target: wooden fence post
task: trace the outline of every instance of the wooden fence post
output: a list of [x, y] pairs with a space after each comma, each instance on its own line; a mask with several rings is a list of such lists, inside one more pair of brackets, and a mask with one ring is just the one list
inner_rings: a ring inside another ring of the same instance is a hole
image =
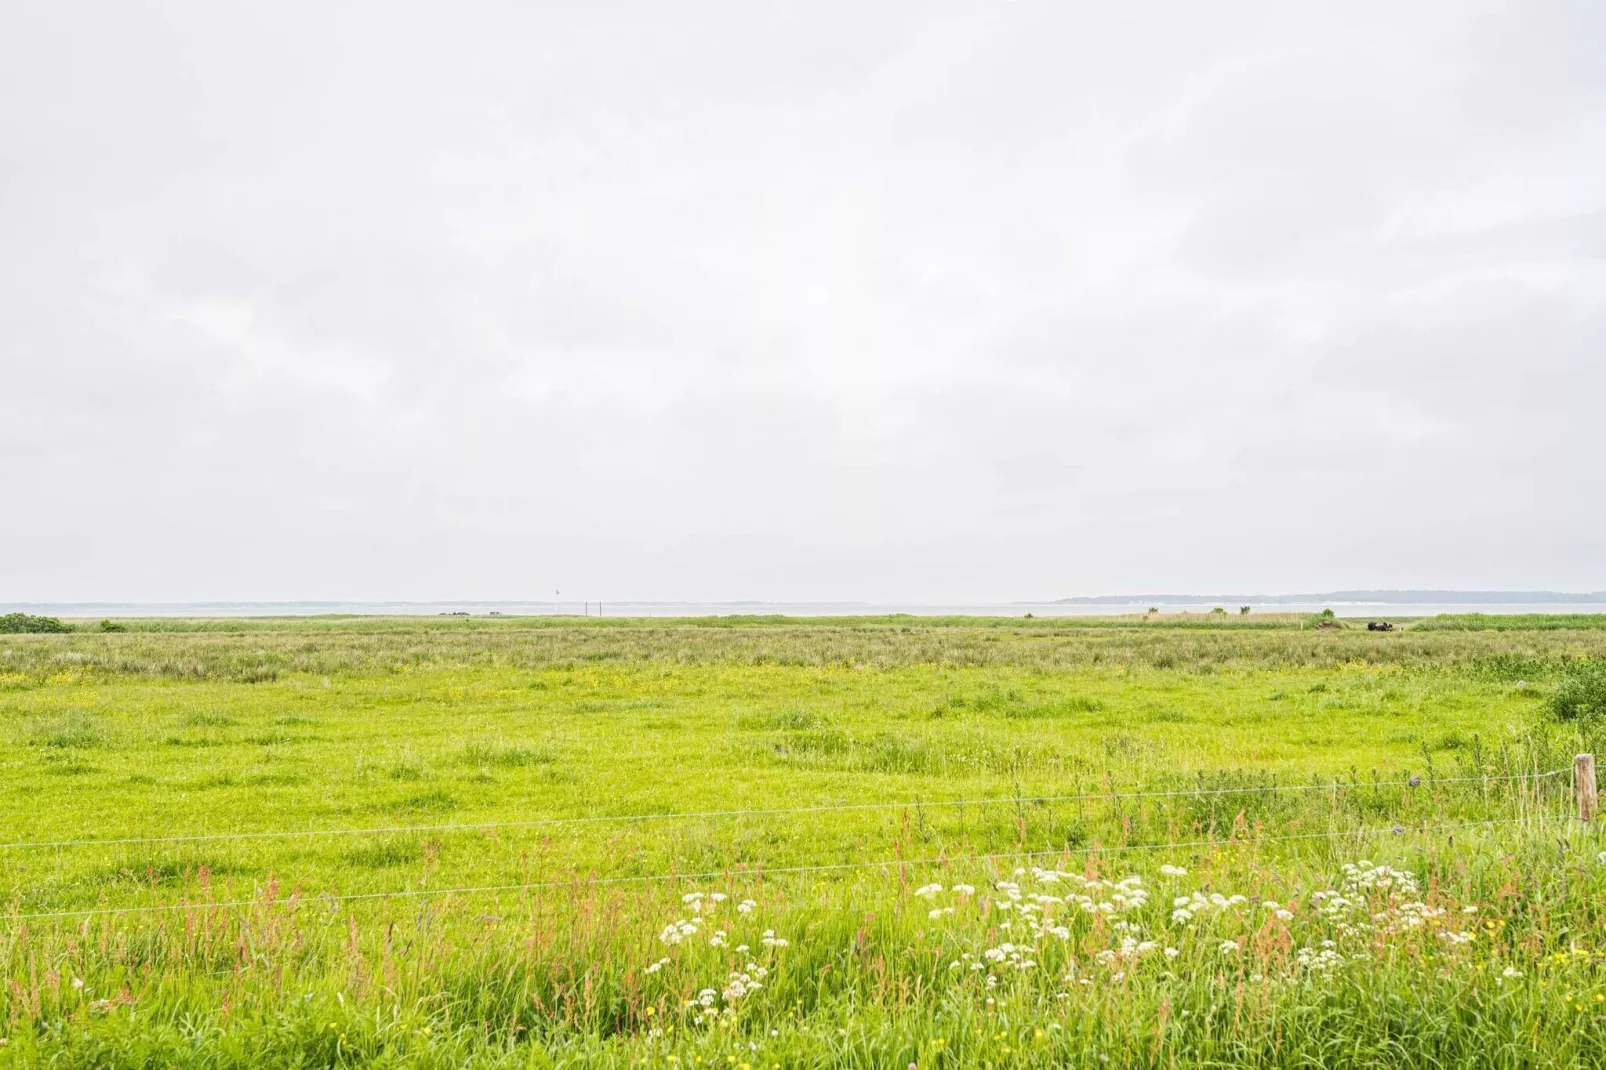
[[1579, 819], [1586, 822], [1592, 820], [1597, 810], [1598, 797], [1594, 755], [1589, 753], [1575, 755], [1574, 771], [1575, 793], [1577, 801]]

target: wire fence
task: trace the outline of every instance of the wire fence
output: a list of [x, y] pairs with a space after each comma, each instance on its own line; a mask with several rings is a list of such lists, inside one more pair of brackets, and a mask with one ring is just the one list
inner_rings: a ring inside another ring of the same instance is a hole
[[1482, 783], [1541, 782], [1569, 774], [1568, 768], [1533, 773], [1394, 780], [1295, 784], [1269, 784], [1213, 788], [1037, 795], [1022, 795], [864, 803], [832, 803], [793, 807], [676, 811], [641, 814], [587, 815], [470, 823], [417, 824], [326, 829], [276, 830], [185, 834], [162, 836], [89, 837], [0, 843], [0, 850], [17, 851], [105, 846], [150, 845], [355, 836], [488, 831], [528, 828], [782, 817], [831, 813], [1060, 804], [1083, 802], [1222, 797], [1276, 793], [1338, 793], [1385, 788], [1429, 789], [1446, 785]]
[[761, 864], [701, 871], [593, 877], [488, 885], [406, 889], [341, 894], [293, 895], [279, 901], [262, 898], [85, 908], [0, 914], [0, 922], [197, 911], [233, 910], [279, 906], [294, 909], [302, 904], [336, 904], [367, 901], [454, 897], [610, 886], [744, 878], [760, 881], [774, 877], [879, 869], [936, 868], [1044, 858], [1094, 857], [1142, 852], [1168, 851], [1183, 852], [1301, 841], [1348, 839], [1359, 841], [1375, 836], [1420, 836], [1466, 830], [1542, 824], [1545, 818], [1532, 815], [1522, 817], [1438, 824], [1410, 828], [1400, 825], [1367, 827], [1285, 835], [1218, 838], [1148, 844], [1128, 844], [1030, 851], [989, 852], [963, 855], [769, 867]]

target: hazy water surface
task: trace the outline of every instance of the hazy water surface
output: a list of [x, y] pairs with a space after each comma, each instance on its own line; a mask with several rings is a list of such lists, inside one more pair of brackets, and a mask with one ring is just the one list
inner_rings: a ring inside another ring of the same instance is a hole
[[[856, 602], [590, 602], [566, 600], [547, 602], [213, 602], [184, 603], [45, 603], [0, 605], [0, 612], [22, 611], [74, 618], [131, 617], [221, 617], [354, 615], [438, 615], [463, 611], [475, 616], [571, 615], [656, 617], [748, 615], [818, 616], [917, 615], [1024, 616], [1027, 612], [1039, 617], [1107, 616], [1144, 612], [1153, 604], [1163, 612], [1209, 613], [1211, 605], [1151, 603], [1084, 605], [1041, 603], [966, 603], [932, 604]], [[1332, 603], [1251, 605], [1251, 612], [1280, 613], [1314, 613], [1328, 607], [1342, 617], [1412, 617], [1452, 614], [1606, 613], [1606, 603]], [[1222, 604], [1230, 613], [1237, 613], [1238, 604]]]

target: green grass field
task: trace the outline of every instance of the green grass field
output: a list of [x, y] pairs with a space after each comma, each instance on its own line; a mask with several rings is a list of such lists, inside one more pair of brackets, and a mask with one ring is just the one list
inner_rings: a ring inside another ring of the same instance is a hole
[[1606, 657], [1601, 618], [1436, 618], [1381, 635], [1297, 617], [1195, 615], [1151, 620], [781, 619], [641, 620], [469, 618], [123, 622], [124, 631], [0, 636], [0, 808], [7, 897], [0, 923], [0, 1061], [61, 1066], [1145, 1066], [1598, 1065], [1606, 1063], [1606, 842], [1570, 815], [1572, 754], [1606, 749], [1593, 724], [1551, 724], [1546, 700], [1567, 673]]

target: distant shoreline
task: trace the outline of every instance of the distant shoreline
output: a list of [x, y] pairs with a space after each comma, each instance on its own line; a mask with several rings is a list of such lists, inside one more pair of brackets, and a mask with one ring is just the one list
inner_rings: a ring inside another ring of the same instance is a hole
[[675, 617], [762, 616], [823, 618], [908, 615], [923, 617], [1019, 617], [1029, 614], [1039, 617], [1114, 616], [1146, 613], [1151, 607], [1166, 613], [1192, 613], [1220, 608], [1235, 616], [1243, 605], [1253, 614], [1318, 613], [1327, 608], [1342, 617], [1382, 616], [1408, 618], [1477, 613], [1492, 615], [1606, 613], [1606, 593], [1579, 595], [1538, 592], [1334, 592], [1327, 595], [1249, 596], [1237, 595], [1201, 596], [1173, 595], [1108, 596], [1036, 602], [948, 603], [805, 602], [547, 601], [341, 601], [77, 602], [0, 604], [0, 613], [21, 612], [73, 619], [128, 618], [246, 618], [360, 616], [531, 616]]
[[1171, 594], [1078, 596], [1054, 600], [1054, 605], [1123, 605], [1146, 604], [1184, 605], [1215, 605], [1219, 604], [1280, 605], [1340, 604], [1353, 605], [1443, 604], [1490, 605], [1513, 604], [1537, 605], [1606, 604], [1606, 591], [1578, 593], [1542, 591], [1365, 590], [1345, 590], [1319, 593], [1275, 595], [1255, 594], [1225, 594], [1203, 595]]

